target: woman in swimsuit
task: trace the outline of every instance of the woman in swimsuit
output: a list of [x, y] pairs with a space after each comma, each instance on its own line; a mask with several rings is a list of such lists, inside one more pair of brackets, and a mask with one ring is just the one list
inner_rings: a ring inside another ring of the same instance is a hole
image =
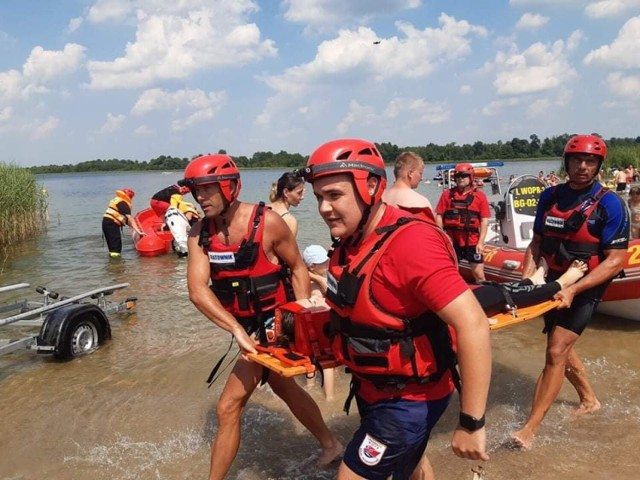
[[280, 215], [287, 224], [296, 238], [298, 228], [296, 219], [289, 211], [289, 207], [297, 207], [304, 197], [304, 179], [293, 173], [289, 172], [285, 172], [272, 186], [269, 198], [272, 210]]

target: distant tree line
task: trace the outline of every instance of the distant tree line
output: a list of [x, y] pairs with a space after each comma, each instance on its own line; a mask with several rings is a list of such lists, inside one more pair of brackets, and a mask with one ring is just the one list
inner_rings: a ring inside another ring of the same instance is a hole
[[[507, 142], [486, 143], [478, 141], [472, 144], [458, 145], [454, 142], [444, 145], [429, 144], [422, 146], [400, 147], [389, 142], [376, 144], [386, 163], [392, 164], [400, 152], [410, 150], [416, 152], [428, 163], [446, 163], [453, 162], [561, 157], [567, 140], [573, 135], [567, 134], [541, 139], [535, 134], [531, 134], [528, 139], [515, 138]], [[191, 159], [196, 158], [201, 155], [196, 155], [190, 158], [180, 158], [163, 155], [148, 161], [113, 159], [105, 160], [99, 159], [72, 164], [30, 167], [31, 172], [36, 174], [45, 173], [101, 172], [118, 171], [163, 171], [184, 169]], [[244, 156], [233, 157], [240, 168], [295, 168], [305, 165], [307, 157], [300, 154], [281, 151], [279, 153], [267, 152], [255, 152], [251, 158]], [[640, 154], [640, 136], [635, 138], [612, 138], [606, 141], [609, 148], [609, 165], [632, 163], [637, 165]], [[224, 149], [217, 153], [227, 153]]]

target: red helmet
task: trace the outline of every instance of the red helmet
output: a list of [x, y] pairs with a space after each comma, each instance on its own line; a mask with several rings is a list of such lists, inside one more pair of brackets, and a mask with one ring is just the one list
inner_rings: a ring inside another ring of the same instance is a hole
[[607, 146], [603, 139], [597, 135], [590, 134], [592, 135], [576, 135], [570, 138], [565, 147], [563, 154], [564, 166], [566, 171], [569, 172], [568, 163], [568, 154], [581, 153], [594, 155], [600, 157], [598, 171], [607, 155]]
[[123, 188], [122, 191], [131, 199], [133, 199], [135, 195], [135, 193], [132, 189], [128, 188]]
[[[240, 174], [236, 165], [230, 156], [222, 154], [214, 154], [199, 157], [191, 161], [187, 166], [184, 173], [184, 179], [177, 182], [182, 186], [188, 187], [195, 199], [195, 188], [200, 185], [215, 183], [219, 184], [223, 197], [230, 203], [237, 199], [241, 188]], [[231, 187], [235, 182], [236, 188]]]
[[[357, 139], [341, 139], [328, 142], [317, 148], [310, 156], [305, 169], [301, 173], [306, 180], [312, 183], [316, 179], [324, 176], [345, 173], [351, 174], [358, 194], [365, 204], [371, 206], [380, 201], [387, 182], [384, 162], [375, 145], [369, 141]], [[376, 176], [380, 179], [378, 187], [373, 195], [369, 194], [367, 181], [370, 175]]]
[[459, 163], [461, 164], [457, 164], [454, 170], [454, 178], [459, 174], [468, 174], [470, 177], [470, 182], [472, 186], [475, 180], [475, 174], [474, 167], [469, 163]]

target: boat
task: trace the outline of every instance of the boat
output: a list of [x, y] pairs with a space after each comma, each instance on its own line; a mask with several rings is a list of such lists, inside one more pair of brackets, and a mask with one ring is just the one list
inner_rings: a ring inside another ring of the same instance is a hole
[[162, 229], [165, 224], [164, 220], [155, 213], [150, 207], [137, 213], [135, 217], [140, 229], [145, 233], [141, 235], [130, 226], [132, 238], [136, 249], [141, 256], [158, 256], [170, 252], [172, 249], [173, 236], [170, 230]]
[[[504, 200], [492, 205], [496, 213], [495, 218], [491, 223], [485, 240], [484, 259], [484, 272], [487, 280], [500, 282], [521, 280], [525, 251], [533, 236], [533, 226], [539, 195], [546, 187], [536, 176], [524, 175], [514, 179], [504, 194]], [[626, 319], [640, 321], [640, 238], [629, 242], [623, 273], [612, 281], [603, 296], [603, 301], [599, 304], [597, 312]], [[463, 260], [459, 265], [460, 273], [469, 281], [473, 280], [469, 263]]]
[[[504, 162], [500, 161], [489, 161], [487, 162], [481, 162], [469, 163], [474, 169], [474, 173], [477, 182], [481, 184], [486, 183], [491, 184], [491, 193], [495, 195], [502, 195], [500, 184], [500, 177], [498, 173], [498, 167], [504, 166]], [[455, 186], [454, 176], [456, 164], [442, 164], [436, 166], [436, 170], [440, 176], [441, 186], [444, 190], [449, 189]]]

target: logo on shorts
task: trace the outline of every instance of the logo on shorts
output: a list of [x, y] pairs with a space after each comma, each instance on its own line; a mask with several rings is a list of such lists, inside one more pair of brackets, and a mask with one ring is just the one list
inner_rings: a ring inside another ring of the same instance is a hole
[[554, 228], [564, 228], [564, 219], [562, 218], [547, 216], [545, 220], [545, 226], [551, 227]]
[[381, 460], [387, 448], [387, 446], [372, 437], [367, 433], [359, 448], [359, 459], [365, 464], [370, 466], [377, 465]]

